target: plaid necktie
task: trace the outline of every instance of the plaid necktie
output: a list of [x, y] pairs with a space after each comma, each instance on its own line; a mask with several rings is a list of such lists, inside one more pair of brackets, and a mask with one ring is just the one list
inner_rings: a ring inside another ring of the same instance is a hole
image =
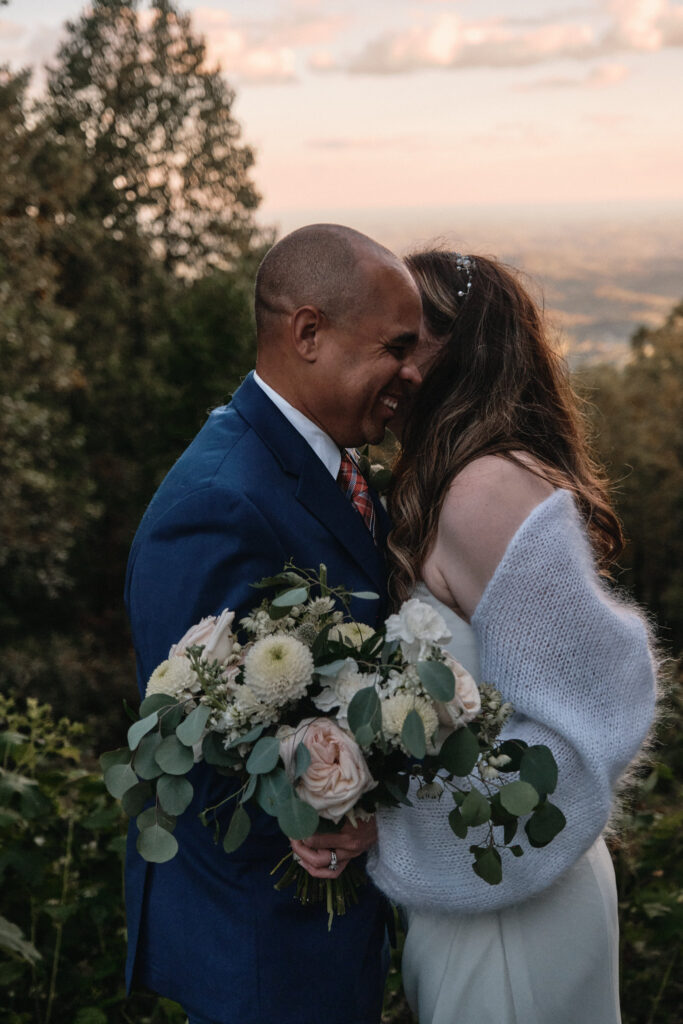
[[367, 482], [359, 470], [355, 462], [346, 449], [341, 450], [341, 463], [337, 481], [347, 498], [361, 515], [376, 544], [376, 515], [374, 506], [369, 493]]

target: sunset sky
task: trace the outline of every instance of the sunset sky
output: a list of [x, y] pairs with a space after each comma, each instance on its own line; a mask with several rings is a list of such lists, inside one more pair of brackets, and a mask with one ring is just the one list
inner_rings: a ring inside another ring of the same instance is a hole
[[[235, 112], [257, 154], [255, 176], [267, 215], [304, 209], [330, 211], [471, 204], [683, 200], [683, 3], [675, 0], [523, 0], [331, 0], [186, 0], [181, 7], [192, 12], [194, 28], [206, 36], [210, 59], [219, 62], [237, 93]], [[14, 0], [0, 11], [0, 59], [16, 66], [43, 63], [54, 52], [64, 19], [78, 15], [84, 4], [76, 0]]]

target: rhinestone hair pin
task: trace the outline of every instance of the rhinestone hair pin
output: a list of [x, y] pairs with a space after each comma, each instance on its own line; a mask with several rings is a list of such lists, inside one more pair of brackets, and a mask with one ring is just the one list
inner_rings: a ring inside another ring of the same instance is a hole
[[470, 292], [472, 285], [472, 276], [476, 265], [475, 260], [471, 257], [457, 252], [452, 254], [454, 258], [455, 267], [466, 274], [467, 282], [464, 290], [459, 290], [457, 293], [458, 297], [464, 298]]

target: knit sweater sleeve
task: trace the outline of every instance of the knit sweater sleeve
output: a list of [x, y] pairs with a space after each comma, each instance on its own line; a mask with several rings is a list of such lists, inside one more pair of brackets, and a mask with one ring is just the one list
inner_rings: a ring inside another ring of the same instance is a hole
[[369, 857], [369, 870], [376, 884], [399, 904], [436, 911], [479, 912], [500, 909], [540, 892], [568, 869], [599, 836], [609, 818], [615, 786], [643, 743], [653, 719], [655, 698], [655, 669], [646, 623], [633, 607], [610, 592], [597, 576], [585, 530], [570, 494], [560, 489], [535, 509], [515, 534], [475, 610], [471, 623], [479, 646], [482, 679], [498, 688], [516, 709], [502, 735], [549, 746], [559, 766], [559, 783], [551, 800], [563, 810], [568, 824], [547, 848], [531, 848], [521, 827], [515, 840], [525, 848], [521, 858], [504, 855], [502, 884], [490, 887], [472, 872], [469, 846], [486, 836], [485, 827], [470, 830], [465, 841], [457, 839], [448, 826], [448, 795], [439, 801], [414, 801], [413, 807], [378, 812], [379, 843]]

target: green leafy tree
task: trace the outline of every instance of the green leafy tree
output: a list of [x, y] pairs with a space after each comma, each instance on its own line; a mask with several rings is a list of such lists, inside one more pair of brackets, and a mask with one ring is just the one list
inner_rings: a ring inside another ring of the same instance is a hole
[[92, 186], [82, 205], [119, 237], [134, 225], [146, 235], [165, 268], [195, 275], [211, 267], [230, 268], [250, 249], [256, 233], [253, 217], [259, 198], [248, 175], [254, 159], [251, 149], [240, 142], [241, 129], [231, 113], [235, 96], [218, 69], [208, 68], [204, 43], [192, 33], [189, 16], [179, 13], [171, 0], [153, 0], [149, 19], [140, 17], [138, 0], [97, 0], [77, 22], [67, 24], [68, 34], [49, 76], [49, 95], [58, 128], [66, 135], [83, 136], [94, 175]]
[[77, 144], [66, 145], [42, 122], [28, 123], [26, 104], [27, 75], [0, 70], [0, 326], [0, 470], [3, 480], [3, 499], [0, 505], [0, 567], [3, 577], [0, 618], [5, 629], [39, 622], [48, 603], [62, 596], [75, 580], [70, 558], [78, 529], [96, 514], [84, 474], [83, 431], [74, 426], [70, 408], [84, 387], [84, 379], [73, 347], [63, 340], [70, 321], [57, 303], [58, 269], [49, 252], [69, 208], [89, 181]]
[[632, 588], [637, 599], [656, 615], [664, 642], [678, 652], [683, 646], [683, 421], [680, 414], [681, 395], [683, 391], [683, 308], [683, 303], [674, 308], [661, 328], [638, 331], [632, 340], [632, 359], [621, 371], [604, 366], [588, 376], [589, 393], [595, 408], [594, 420], [599, 451], [614, 484], [614, 498], [623, 521], [628, 543], [622, 562], [627, 571], [622, 580]]

